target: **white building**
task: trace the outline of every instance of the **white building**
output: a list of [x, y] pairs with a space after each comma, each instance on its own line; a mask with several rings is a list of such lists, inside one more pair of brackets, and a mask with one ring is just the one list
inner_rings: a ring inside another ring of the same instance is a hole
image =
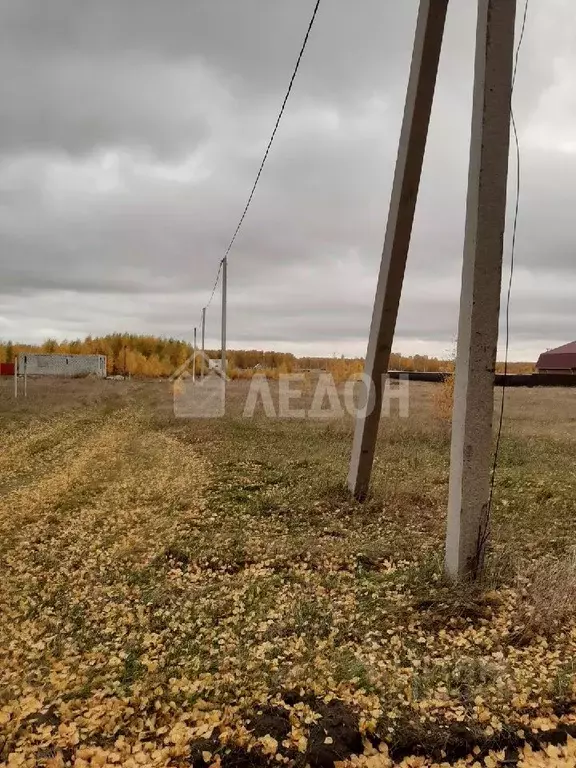
[[107, 370], [106, 355], [55, 354], [21, 353], [17, 357], [18, 374], [53, 376], [78, 376], [93, 375], [105, 378]]
[[220, 372], [222, 371], [222, 362], [220, 358], [216, 359], [212, 359], [208, 358], [208, 364], [209, 370]]

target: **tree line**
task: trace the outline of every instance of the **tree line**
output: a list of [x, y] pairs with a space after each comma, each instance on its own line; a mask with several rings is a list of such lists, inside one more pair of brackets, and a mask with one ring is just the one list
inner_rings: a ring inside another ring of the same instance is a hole
[[[191, 357], [193, 350], [191, 343], [182, 340], [146, 335], [116, 333], [97, 337], [88, 336], [82, 340], [60, 341], [48, 339], [38, 346], [10, 342], [0, 342], [0, 362], [10, 362], [19, 354], [24, 352], [54, 354], [101, 354], [107, 356], [108, 375], [126, 375], [146, 377], [168, 377]], [[234, 377], [248, 377], [258, 372], [274, 377], [279, 374], [311, 370], [326, 370], [340, 380], [361, 373], [364, 363], [363, 358], [327, 357], [298, 357], [291, 353], [257, 350], [228, 350], [227, 355], [229, 373]], [[412, 371], [452, 371], [454, 366], [453, 360], [420, 355], [406, 356], [399, 353], [391, 353], [389, 370]], [[534, 363], [509, 363], [508, 370], [512, 373], [531, 373], [534, 369]], [[206, 350], [207, 357], [216, 358], [220, 357], [220, 350]], [[496, 370], [503, 371], [503, 365], [499, 363]]]

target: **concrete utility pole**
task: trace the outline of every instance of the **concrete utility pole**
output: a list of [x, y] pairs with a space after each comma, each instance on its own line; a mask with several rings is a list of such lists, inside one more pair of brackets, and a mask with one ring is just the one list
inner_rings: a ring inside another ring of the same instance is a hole
[[197, 340], [197, 329], [198, 328], [194, 327], [193, 338], [193, 358], [192, 379], [195, 383], [196, 373], [196, 362]]
[[222, 309], [221, 332], [221, 363], [222, 375], [225, 376], [226, 372], [226, 324], [227, 320], [226, 316], [227, 304], [227, 257], [224, 257], [222, 264]]
[[453, 578], [474, 578], [482, 568], [489, 528], [488, 509], [492, 436], [494, 373], [497, 349], [507, 184], [516, 0], [479, 0], [469, 178], [456, 368], [446, 549], [446, 571]]
[[205, 358], [205, 332], [206, 310], [205, 306], [202, 310], [201, 323], [201, 350], [202, 354], [201, 365], [201, 377], [204, 378]]
[[365, 381], [371, 383], [365, 394], [366, 409], [360, 411], [357, 417], [348, 481], [349, 488], [357, 498], [364, 498], [368, 491], [382, 406], [384, 379], [388, 367], [408, 253], [421, 174], [447, 11], [448, 0], [420, 0], [411, 67], [384, 244], [365, 365]]

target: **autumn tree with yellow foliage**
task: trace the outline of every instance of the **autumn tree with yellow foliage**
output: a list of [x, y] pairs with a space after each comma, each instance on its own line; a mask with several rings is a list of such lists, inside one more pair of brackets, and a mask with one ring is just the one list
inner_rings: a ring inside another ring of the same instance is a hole
[[[46, 339], [41, 345], [29, 345], [10, 341], [0, 342], [0, 362], [9, 362], [22, 352], [55, 354], [101, 354], [107, 356], [108, 374], [128, 374], [135, 377], [150, 378], [168, 377], [191, 357], [193, 349], [190, 343], [179, 339], [121, 333], [97, 337], [88, 336], [82, 340], [64, 340]], [[255, 372], [275, 378], [282, 374], [304, 371], [325, 371], [331, 373], [337, 382], [360, 376], [365, 362], [362, 358], [328, 357], [296, 357], [293, 353], [253, 350], [229, 350], [227, 354], [230, 377], [235, 378], [250, 378]], [[453, 361], [424, 355], [405, 356], [400, 353], [391, 353], [389, 370], [410, 371], [444, 372], [453, 371]], [[509, 373], [531, 373], [534, 369], [533, 363], [508, 363]], [[220, 358], [220, 350], [206, 350], [207, 357]], [[496, 370], [503, 370], [500, 363]]]

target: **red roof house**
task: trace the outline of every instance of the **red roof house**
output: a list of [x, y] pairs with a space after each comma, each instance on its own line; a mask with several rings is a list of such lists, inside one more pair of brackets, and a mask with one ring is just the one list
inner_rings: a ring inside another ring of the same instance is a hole
[[537, 372], [544, 373], [571, 373], [576, 374], [576, 341], [564, 345], [541, 354], [536, 364]]

